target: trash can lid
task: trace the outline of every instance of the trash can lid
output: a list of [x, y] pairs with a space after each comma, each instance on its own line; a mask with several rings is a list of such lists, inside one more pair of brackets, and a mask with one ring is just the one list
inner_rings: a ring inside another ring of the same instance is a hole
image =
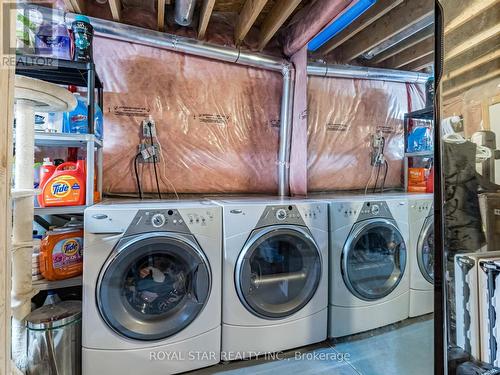
[[81, 317], [82, 304], [81, 301], [63, 301], [63, 302], [43, 306], [31, 312], [25, 319], [27, 328], [31, 330], [43, 330], [59, 328], [66, 325], [79, 321], [80, 321]]

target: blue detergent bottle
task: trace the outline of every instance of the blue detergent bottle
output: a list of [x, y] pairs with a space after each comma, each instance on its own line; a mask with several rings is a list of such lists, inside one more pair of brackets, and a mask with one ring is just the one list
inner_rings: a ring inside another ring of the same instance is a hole
[[63, 128], [63, 133], [71, 133], [84, 134], [88, 133], [88, 112], [86, 100], [76, 91], [76, 87], [70, 85], [69, 91], [73, 92], [73, 94], [77, 100], [77, 106], [73, 111], [64, 113]]
[[[73, 111], [64, 113], [64, 117], [63, 132], [66, 133], [87, 134], [89, 131], [88, 116], [87, 99], [83, 97], [76, 91], [76, 87], [70, 85], [69, 90], [74, 94], [77, 101], [77, 106]], [[94, 132], [97, 138], [102, 139], [103, 135], [103, 114], [101, 109], [96, 103], [95, 107], [94, 120]]]

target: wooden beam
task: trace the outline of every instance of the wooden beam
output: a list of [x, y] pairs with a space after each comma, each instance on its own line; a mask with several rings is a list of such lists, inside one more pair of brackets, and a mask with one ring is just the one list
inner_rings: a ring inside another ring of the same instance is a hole
[[120, 21], [121, 19], [121, 1], [119, 0], [108, 0], [109, 2], [110, 7], [112, 15], [114, 21]]
[[446, 98], [457, 94], [464, 91], [464, 90], [472, 88], [495, 78], [500, 76], [500, 69], [491, 72], [485, 75], [482, 75], [472, 80], [466, 82], [460, 85], [458, 85], [448, 90], [443, 90], [443, 94]]
[[301, 0], [278, 0], [269, 13], [266, 17], [261, 27], [259, 41], [258, 50], [261, 52], [270, 40], [293, 12], [299, 4], [300, 4]]
[[434, 57], [435, 57], [434, 53], [429, 54], [431, 55], [427, 55], [420, 58], [412, 62], [401, 67], [400, 68], [401, 70], [412, 71], [419, 71], [433, 64], [434, 62]]
[[459, 44], [453, 47], [445, 53], [445, 60], [451, 59], [493, 38], [497, 38], [500, 34], [500, 22], [481, 32], [476, 34], [470, 38]]
[[263, 8], [267, 2], [267, 0], [246, 0], [246, 1], [239, 15], [237, 23], [235, 29], [235, 44], [239, 46], [244, 39], [257, 18]]
[[395, 8], [390, 12], [360, 32], [341, 46], [343, 62], [349, 62], [407, 28], [427, 17], [431, 17], [434, 12], [434, 0], [412, 0], [406, 1]]
[[74, 13], [75, 11], [72, 0], [64, 0], [65, 11], [66, 10], [68, 12]]
[[465, 9], [461, 10], [460, 14], [445, 25], [445, 35], [455, 30], [471, 20], [475, 17], [484, 12], [490, 8], [495, 5], [500, 4], [500, 0], [477, 0], [471, 5]]
[[379, 0], [362, 15], [336, 36], [330, 40], [317, 51], [324, 56], [357, 34], [380, 18], [402, 3], [404, 0]]
[[[500, 59], [500, 49], [497, 49], [485, 55], [480, 57], [473, 60], [468, 61], [464, 60], [462, 66], [454, 70], [448, 71], [443, 77], [443, 81], [455, 78], [463, 74], [484, 64], [490, 63], [492, 61], [496, 59]], [[499, 64], [500, 67], [500, 61]]]
[[390, 58], [383, 63], [383, 66], [387, 68], [392, 68], [396, 69], [429, 55], [434, 52], [434, 39], [433, 35], [422, 41], [410, 48], [404, 50], [400, 53]]
[[212, 13], [215, 2], [215, 0], [204, 0], [203, 3], [200, 15], [200, 18], [198, 30], [198, 39], [204, 39], [207, 27]]
[[157, 3], [157, 12], [158, 12], [157, 16], [158, 30], [160, 31], [164, 31], [165, 29], [165, 0], [158, 0]]
[[[4, 64], [11, 56], [4, 54], [8, 47], [4, 45], [4, 38], [0, 38], [0, 61], [4, 63], [0, 68], [0, 110], [0, 118], [0, 374], [11, 374], [11, 301], [10, 297], [11, 287], [11, 213], [11, 179], [13, 148], [12, 141], [12, 132], [14, 101], [14, 65]], [[7, 32], [9, 28], [7, 13], [14, 7], [15, 2], [6, 2], [0, 0], [0, 30]], [[15, 22], [14, 17], [10, 17], [10, 34], [15, 36]]]
[[370, 63], [378, 64], [387, 59], [400, 53], [405, 50], [414, 46], [428, 38], [434, 34], [434, 25], [430, 25], [414, 34], [408, 38], [404, 40], [392, 47], [375, 56], [374, 59], [370, 60]]
[[[71, 0], [73, 6], [74, 12], [82, 14], [85, 13], [86, 9], [86, 7], [85, 0]], [[66, 1], [68, 0], [64, 0]]]

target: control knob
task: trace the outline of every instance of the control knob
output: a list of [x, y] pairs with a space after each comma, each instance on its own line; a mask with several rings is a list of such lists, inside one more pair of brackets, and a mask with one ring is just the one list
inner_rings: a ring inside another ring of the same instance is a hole
[[276, 218], [281, 221], [286, 219], [287, 217], [287, 212], [283, 209], [279, 209], [276, 213]]
[[373, 205], [371, 209], [371, 213], [374, 215], [378, 215], [380, 212], [380, 207], [377, 205]]
[[161, 227], [165, 224], [166, 220], [164, 215], [162, 214], [154, 214], [151, 220], [153, 227], [157, 228]]

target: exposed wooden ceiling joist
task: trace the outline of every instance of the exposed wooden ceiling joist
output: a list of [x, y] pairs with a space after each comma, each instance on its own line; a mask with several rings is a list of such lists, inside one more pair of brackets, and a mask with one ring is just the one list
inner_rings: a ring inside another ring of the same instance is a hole
[[404, 0], [379, 0], [362, 15], [336, 36], [334, 37], [318, 50], [319, 54], [326, 55], [336, 48], [357, 34], [377, 20], [389, 12], [397, 6], [401, 4]]
[[108, 0], [113, 19], [115, 21], [120, 21], [121, 19], [121, 0]]
[[72, 0], [64, 0], [64, 4], [67, 12], [75, 13], [75, 11], [73, 5]]
[[456, 95], [468, 89], [500, 76], [500, 60], [497, 59], [468, 71], [455, 78], [444, 81], [442, 85], [443, 90], [443, 95], [447, 96]]
[[493, 38], [497, 38], [500, 34], [500, 22], [491, 27], [480, 32], [468, 39], [466, 39], [461, 43], [452, 47], [446, 51], [445, 56], [445, 60], [451, 59]]
[[500, 59], [500, 49], [496, 49], [491, 52], [475, 59], [467, 60], [463, 60], [463, 64], [458, 68], [454, 70], [450, 70], [446, 69], [447, 73], [443, 78], [443, 82], [444, 81], [455, 78], [459, 76], [484, 64], [490, 63], [492, 61]]
[[73, 4], [73, 8], [76, 13], [85, 13], [86, 9], [86, 7], [85, 0], [71, 0]]
[[370, 62], [376, 64], [380, 63], [389, 58], [396, 55], [401, 52], [416, 45], [421, 42], [430, 37], [434, 34], [434, 25], [430, 25], [414, 34], [409, 38], [405, 39], [393, 47], [390, 48], [378, 55], [373, 58]]
[[352, 38], [347, 41], [341, 46], [342, 52], [342, 57], [344, 62], [349, 62], [381, 43], [394, 36], [403, 30], [413, 25], [426, 17], [432, 16], [434, 9], [434, 0], [412, 0], [406, 1], [395, 8], [390, 12], [358, 33]]
[[416, 60], [406, 65], [400, 67], [401, 70], [414, 71], [419, 71], [433, 64], [435, 56], [434, 53], [430, 53], [432, 54], [427, 55]]
[[203, 3], [200, 14], [200, 17], [198, 31], [198, 39], [204, 39], [207, 27], [213, 10], [215, 4], [215, 0], [204, 0]]
[[260, 13], [263, 8], [267, 2], [267, 0], [246, 0], [246, 1], [239, 15], [237, 23], [235, 29], [235, 44], [239, 46], [244, 39]]
[[412, 47], [404, 50], [398, 54], [386, 60], [382, 65], [387, 68], [391, 68], [396, 69], [429, 55], [434, 52], [434, 37], [432, 34], [431, 36], [418, 43]]
[[449, 97], [460, 93], [475, 86], [479, 85], [495, 78], [500, 77], [500, 69], [492, 72], [474, 79], [466, 82], [447, 91], [444, 91], [444, 96]]
[[301, 2], [301, 0], [278, 0], [274, 6], [266, 17], [261, 27], [259, 40], [259, 44], [258, 49], [261, 51], [267, 44], [297, 7]]
[[166, 6], [165, 0], [158, 0], [157, 4], [158, 12], [157, 20], [158, 24], [158, 30], [160, 31], [164, 31], [165, 17], [165, 4]]
[[459, 14], [445, 25], [445, 35], [455, 30], [490, 8], [495, 5], [500, 4], [500, 0], [475, 0], [469, 7], [465, 8], [460, 6], [460, 4], [457, 4], [456, 8], [461, 10], [460, 14]]

